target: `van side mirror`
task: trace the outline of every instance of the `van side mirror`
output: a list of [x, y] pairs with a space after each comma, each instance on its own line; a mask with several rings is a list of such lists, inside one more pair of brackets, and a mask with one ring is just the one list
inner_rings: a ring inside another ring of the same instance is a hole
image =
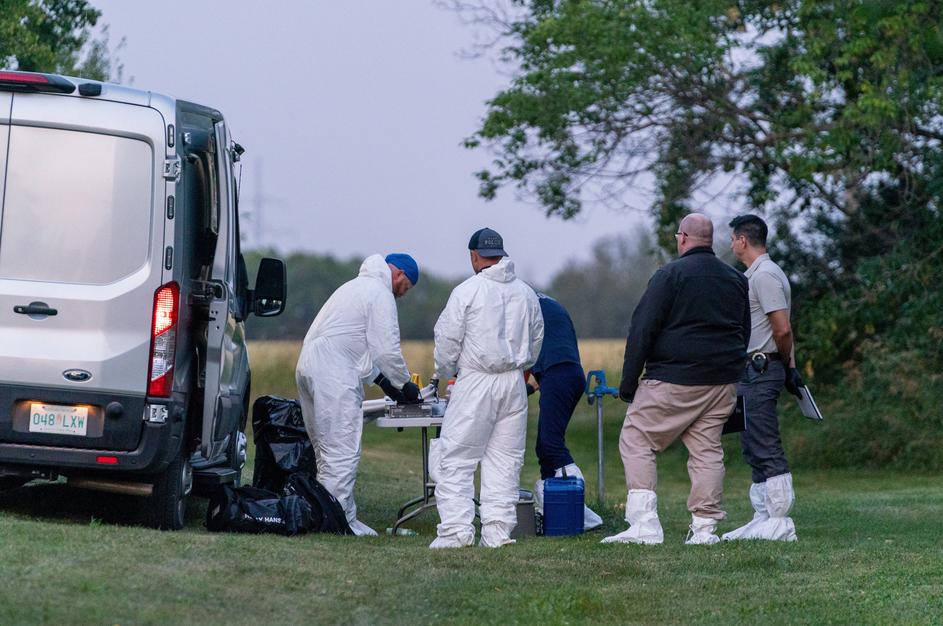
[[252, 312], [259, 317], [270, 317], [279, 315], [284, 311], [286, 302], [287, 285], [285, 265], [282, 260], [270, 258], [262, 258], [256, 280], [255, 288], [252, 293]]

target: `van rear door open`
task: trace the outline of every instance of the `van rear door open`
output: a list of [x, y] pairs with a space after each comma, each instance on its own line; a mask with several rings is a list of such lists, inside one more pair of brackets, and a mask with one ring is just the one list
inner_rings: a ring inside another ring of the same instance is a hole
[[[7, 129], [5, 179], [0, 218], [0, 406], [13, 406], [12, 419], [0, 418], [0, 441], [122, 450], [133, 450], [140, 436], [148, 374], [153, 297], [161, 281], [164, 230], [162, 208], [164, 186], [162, 181], [164, 122], [158, 111], [147, 107], [50, 95], [0, 93], [0, 107], [12, 98], [10, 121]], [[32, 424], [29, 415], [38, 407], [53, 413], [66, 406], [87, 407], [85, 428], [64, 429]], [[117, 397], [126, 411], [106, 417], [97, 402]]]
[[231, 165], [228, 155], [230, 140], [224, 121], [214, 123], [219, 211], [219, 234], [212, 266], [211, 281], [214, 285], [212, 301], [209, 306], [209, 322], [207, 332], [205, 384], [201, 452], [204, 458], [211, 459], [224, 452], [231, 435], [238, 426], [244, 408], [240, 400], [244, 389], [235, 385], [246, 379], [247, 372], [236, 371], [242, 366], [243, 359], [233, 357], [245, 353], [245, 339], [241, 326], [236, 324], [237, 312], [235, 308], [238, 298], [233, 297], [237, 289], [235, 278], [237, 253], [235, 201]]

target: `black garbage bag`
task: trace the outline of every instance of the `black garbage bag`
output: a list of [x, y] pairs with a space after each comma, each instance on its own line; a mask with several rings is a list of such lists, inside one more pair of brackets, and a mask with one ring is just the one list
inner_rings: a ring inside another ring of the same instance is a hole
[[298, 495], [288, 495], [280, 497], [274, 492], [247, 486], [235, 488], [229, 485], [224, 485], [210, 498], [207, 510], [206, 528], [212, 532], [271, 533], [289, 536], [307, 533], [313, 524], [312, 508], [306, 499]]
[[256, 451], [252, 485], [256, 487], [272, 491], [279, 492], [283, 489], [288, 476], [297, 471], [316, 472], [316, 466], [314, 450], [304, 426], [300, 405], [297, 401], [276, 396], [261, 396], [254, 402], [252, 413], [253, 435]]
[[330, 533], [340, 535], [350, 535], [354, 534], [349, 525], [342, 507], [335, 497], [317, 480], [314, 472], [306, 471], [294, 472], [288, 479], [284, 490], [285, 496], [295, 495], [304, 498], [311, 508], [311, 525], [308, 531], [315, 532]]

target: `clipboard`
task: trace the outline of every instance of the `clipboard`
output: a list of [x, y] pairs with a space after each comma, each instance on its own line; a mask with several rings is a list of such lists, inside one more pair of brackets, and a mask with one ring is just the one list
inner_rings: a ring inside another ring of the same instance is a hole
[[725, 423], [722, 431], [722, 435], [742, 432], [746, 430], [747, 418], [746, 413], [745, 398], [738, 394], [734, 409]]
[[796, 399], [801, 412], [805, 417], [817, 421], [821, 421], [824, 419], [810, 391], [807, 386], [803, 385], [798, 388], [801, 396]]

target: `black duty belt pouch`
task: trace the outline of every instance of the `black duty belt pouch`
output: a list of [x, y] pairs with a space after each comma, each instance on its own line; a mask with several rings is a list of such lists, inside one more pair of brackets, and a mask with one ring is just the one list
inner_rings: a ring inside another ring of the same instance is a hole
[[782, 356], [778, 353], [771, 353], [755, 352], [749, 356], [750, 364], [756, 372], [760, 374], [764, 373], [768, 368], [770, 361], [776, 361], [783, 362]]
[[768, 369], [769, 359], [767, 354], [761, 352], [757, 352], [750, 355], [750, 365], [757, 373], [762, 374]]

